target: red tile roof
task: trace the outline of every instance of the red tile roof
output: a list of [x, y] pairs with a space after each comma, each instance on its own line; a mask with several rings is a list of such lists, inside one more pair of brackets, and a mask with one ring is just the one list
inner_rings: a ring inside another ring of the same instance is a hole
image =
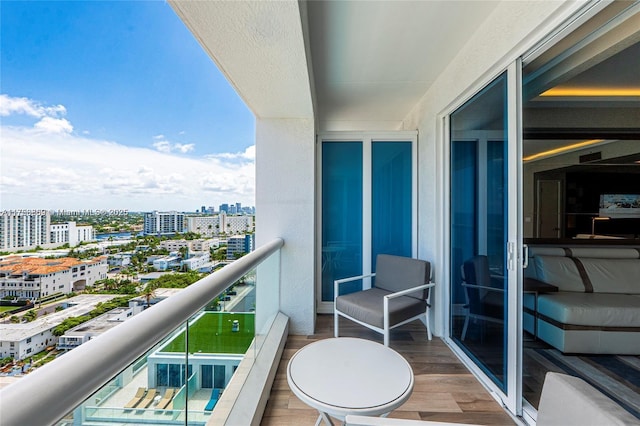
[[96, 264], [106, 259], [106, 256], [100, 256], [87, 261], [83, 261], [73, 258], [66, 257], [64, 258], [48, 259], [28, 257], [24, 258], [19, 256], [12, 256], [0, 261], [0, 271], [14, 275], [21, 275], [25, 273], [32, 275], [44, 275], [68, 270], [75, 266], [86, 264]]

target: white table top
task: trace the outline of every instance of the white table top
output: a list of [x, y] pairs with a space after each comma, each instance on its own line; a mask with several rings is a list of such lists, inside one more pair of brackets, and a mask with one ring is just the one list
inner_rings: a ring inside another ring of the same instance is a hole
[[352, 413], [375, 415], [387, 413], [398, 407], [408, 399], [413, 389], [414, 377], [409, 363], [397, 352], [381, 344], [368, 340], [342, 337], [326, 339], [309, 344], [296, 352], [289, 362], [287, 372], [289, 384], [292, 390], [302, 401], [319, 410], [340, 417]]

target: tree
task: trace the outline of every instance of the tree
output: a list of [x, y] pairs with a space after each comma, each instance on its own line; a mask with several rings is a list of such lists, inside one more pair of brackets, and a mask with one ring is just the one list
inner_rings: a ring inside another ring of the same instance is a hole
[[23, 315], [23, 317], [27, 322], [31, 322], [35, 320], [37, 317], [37, 311], [33, 309], [32, 309]]
[[155, 297], [155, 290], [158, 288], [152, 283], [147, 284], [141, 294], [145, 297], [146, 303], [146, 308], [150, 307], [150, 303], [151, 299]]

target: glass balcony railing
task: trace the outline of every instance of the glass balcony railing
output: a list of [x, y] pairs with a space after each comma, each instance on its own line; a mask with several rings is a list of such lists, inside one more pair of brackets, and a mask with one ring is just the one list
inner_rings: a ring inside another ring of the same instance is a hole
[[205, 425], [236, 370], [249, 350], [253, 352], [247, 359], [255, 359], [266, 333], [278, 312], [280, 249], [284, 241], [277, 239], [153, 306], [94, 339], [77, 347], [53, 362], [39, 369], [0, 391], [0, 407], [4, 424], [112, 425], [129, 423]]

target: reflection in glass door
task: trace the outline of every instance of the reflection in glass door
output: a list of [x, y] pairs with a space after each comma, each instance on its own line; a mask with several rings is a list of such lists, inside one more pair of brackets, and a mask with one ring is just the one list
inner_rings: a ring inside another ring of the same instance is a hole
[[507, 150], [507, 73], [504, 73], [454, 112], [450, 115], [450, 183], [451, 187], [450, 208], [450, 247], [451, 283], [450, 336], [484, 373], [507, 395], [508, 376], [508, 327], [507, 314], [509, 282], [507, 268], [508, 219]]

